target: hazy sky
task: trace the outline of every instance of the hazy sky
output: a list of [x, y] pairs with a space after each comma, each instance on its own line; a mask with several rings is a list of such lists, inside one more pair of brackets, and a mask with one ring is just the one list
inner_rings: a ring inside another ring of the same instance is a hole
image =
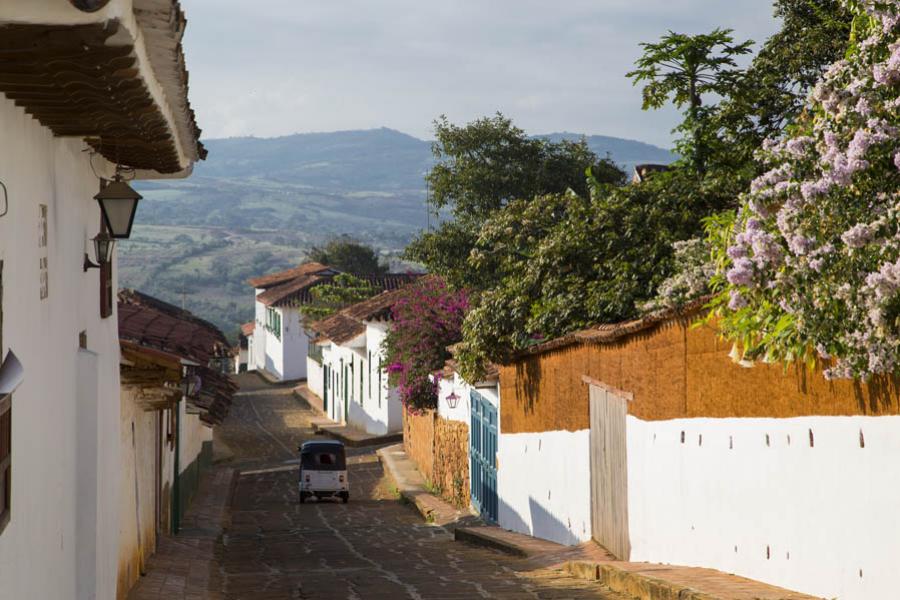
[[422, 138], [431, 138], [431, 121], [442, 113], [458, 124], [500, 110], [531, 134], [559, 131], [614, 135], [668, 146], [677, 116], [670, 110], [645, 113], [640, 110], [640, 92], [624, 76], [640, 53], [639, 42], [658, 39], [667, 29], [697, 34], [719, 26], [734, 28], [737, 39], [764, 40], [776, 27], [768, 0], [419, 0], [181, 0], [189, 21], [185, 42], [190, 77], [191, 99], [206, 138], [248, 135], [264, 137], [306, 132], [388, 126]]

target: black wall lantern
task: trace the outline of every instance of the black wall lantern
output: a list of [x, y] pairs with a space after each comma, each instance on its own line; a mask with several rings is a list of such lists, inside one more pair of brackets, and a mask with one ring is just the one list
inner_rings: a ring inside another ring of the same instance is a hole
[[96, 263], [92, 262], [86, 253], [84, 257], [83, 270], [86, 271], [92, 268], [99, 268], [103, 265], [111, 262], [113, 250], [116, 241], [110, 237], [106, 232], [102, 232], [92, 239], [95, 255]]
[[108, 4], [110, 0], [69, 0], [72, 5], [78, 9], [85, 12], [94, 12], [102, 8]]
[[117, 239], [126, 239], [130, 237], [138, 202], [142, 197], [117, 174], [113, 180], [108, 182], [106, 186], [94, 197], [99, 203], [104, 221], [111, 237]]

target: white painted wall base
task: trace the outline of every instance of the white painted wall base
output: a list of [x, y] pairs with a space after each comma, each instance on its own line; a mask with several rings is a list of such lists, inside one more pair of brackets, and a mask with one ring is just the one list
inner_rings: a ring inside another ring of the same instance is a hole
[[897, 597], [897, 563], [900, 558], [900, 521], [895, 514], [900, 503], [900, 417], [817, 417], [782, 419], [695, 419], [649, 422], [627, 417], [629, 517], [633, 560], [710, 567], [818, 596], [848, 600], [867, 600]]
[[559, 431], [535, 433], [500, 434], [498, 456], [499, 525], [503, 528], [568, 545], [577, 544], [591, 539], [589, 443], [589, 430], [575, 432]]

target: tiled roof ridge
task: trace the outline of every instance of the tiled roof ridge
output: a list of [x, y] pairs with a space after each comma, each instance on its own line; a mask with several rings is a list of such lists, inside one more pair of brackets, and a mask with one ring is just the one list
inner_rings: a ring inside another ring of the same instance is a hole
[[593, 327], [572, 332], [554, 339], [532, 346], [515, 354], [514, 358], [536, 355], [578, 344], [611, 344], [631, 335], [647, 331], [664, 323], [692, 316], [702, 311], [713, 296], [707, 295], [691, 301], [680, 306], [656, 310], [637, 318], [612, 324], [601, 324]]

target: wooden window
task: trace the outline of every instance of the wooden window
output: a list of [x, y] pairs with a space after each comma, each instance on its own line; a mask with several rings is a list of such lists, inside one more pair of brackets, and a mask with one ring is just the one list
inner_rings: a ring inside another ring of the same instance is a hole
[[382, 391], [383, 384], [382, 381], [382, 360], [383, 359], [379, 358], [378, 369], [378, 404], [379, 408], [381, 407]]
[[362, 358], [361, 361], [359, 375], [359, 401], [360, 405], [363, 405], [364, 395], [364, 373], [365, 369], [363, 367], [362, 362]]
[[367, 361], [368, 369], [368, 388], [367, 390], [370, 400], [372, 395], [371, 389], [372, 373], [371, 374], [372, 366], [372, 362], [371, 349], [368, 352], [368, 363]]

